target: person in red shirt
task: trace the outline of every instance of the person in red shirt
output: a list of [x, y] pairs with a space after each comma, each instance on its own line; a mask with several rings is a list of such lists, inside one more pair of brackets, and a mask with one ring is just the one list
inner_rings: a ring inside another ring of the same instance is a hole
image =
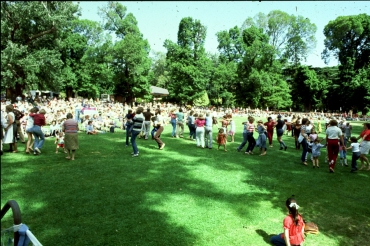
[[270, 147], [273, 147], [272, 143], [273, 135], [273, 131], [275, 126], [275, 122], [273, 121], [272, 117], [268, 117], [268, 121], [263, 124], [267, 127], [267, 136], [268, 138]]
[[34, 125], [30, 131], [33, 133], [35, 139], [34, 144], [34, 155], [41, 154], [41, 149], [44, 143], [45, 139], [45, 137], [40, 127], [45, 125], [45, 117], [46, 111], [43, 109], [42, 109], [38, 112], [40, 113], [33, 114], [35, 113], [31, 113], [28, 115], [34, 118]]
[[288, 198], [286, 201], [286, 208], [288, 209], [289, 213], [285, 218], [283, 222], [284, 233], [277, 235], [273, 236], [270, 240], [272, 244], [278, 246], [283, 245], [296, 246], [301, 245], [304, 241], [304, 222], [302, 216], [298, 213], [299, 206], [294, 198]]
[[370, 148], [370, 123], [364, 123], [363, 126], [364, 126], [364, 130], [361, 133], [357, 140], [362, 139], [362, 140], [360, 143], [360, 154], [361, 152], [360, 158], [362, 166], [361, 167], [359, 170], [361, 170], [365, 167], [364, 162], [366, 163], [368, 167], [368, 168], [365, 170], [370, 171], [370, 166], [368, 158], [367, 159], [366, 155], [369, 154]]

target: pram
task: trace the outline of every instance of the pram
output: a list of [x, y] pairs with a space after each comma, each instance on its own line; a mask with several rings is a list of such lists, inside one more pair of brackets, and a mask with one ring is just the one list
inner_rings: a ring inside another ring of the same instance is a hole
[[[3, 246], [7, 245], [8, 246], [12, 245], [17, 246], [26, 246], [30, 245], [39, 246], [43, 246], [32, 233], [26, 225], [22, 224], [21, 215], [20, 209], [18, 203], [14, 200], [9, 200], [4, 206], [1, 210], [1, 220], [10, 208], [12, 209], [14, 225], [11, 227], [1, 231], [1, 245]], [[12, 237], [11, 232], [14, 232], [13, 236]]]

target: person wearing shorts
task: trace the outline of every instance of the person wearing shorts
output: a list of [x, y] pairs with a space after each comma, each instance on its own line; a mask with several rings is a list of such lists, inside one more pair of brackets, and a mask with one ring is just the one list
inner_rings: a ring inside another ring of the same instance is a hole
[[364, 123], [363, 126], [364, 126], [364, 130], [361, 133], [357, 140], [362, 139], [362, 140], [360, 143], [360, 160], [362, 165], [360, 169], [361, 170], [365, 167], [364, 162], [368, 166], [367, 171], [370, 171], [370, 166], [368, 158], [365, 156], [369, 154], [370, 148], [370, 123]]

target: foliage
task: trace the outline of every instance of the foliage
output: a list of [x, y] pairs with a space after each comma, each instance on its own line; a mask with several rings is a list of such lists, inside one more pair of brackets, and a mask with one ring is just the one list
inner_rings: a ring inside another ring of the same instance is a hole
[[361, 14], [353, 16], [340, 16], [326, 25], [324, 29], [324, 33], [326, 37], [324, 41], [325, 48], [322, 54], [322, 57], [327, 63], [333, 55], [340, 63], [339, 70], [340, 86], [341, 88], [340, 93], [342, 100], [343, 108], [358, 110], [364, 110], [369, 107], [370, 103], [369, 96], [369, 80], [370, 50], [369, 40], [370, 30], [370, 16], [366, 14]]
[[203, 94], [198, 98], [194, 100], [194, 105], [197, 106], [208, 106], [210, 102], [208, 95], [206, 91], [203, 91]]
[[199, 20], [194, 20], [190, 17], [181, 19], [179, 26], [177, 43], [167, 40], [165, 41], [164, 46], [167, 50], [167, 54], [166, 56], [170, 73], [171, 81], [168, 87], [171, 97], [171, 99], [177, 102], [188, 102], [191, 104], [196, 99], [202, 96], [210, 77], [212, 69], [212, 63], [206, 55], [204, 48], [204, 43], [206, 35], [206, 28], [201, 24]]
[[21, 1], [3, 1], [1, 4], [1, 67], [2, 87], [8, 88], [12, 100], [24, 90], [36, 89], [50, 89], [58, 91], [62, 82], [61, 77], [62, 62], [60, 58], [59, 48], [62, 41], [61, 35], [69, 22], [76, 18], [78, 7], [71, 2], [55, 1], [43, 2]]

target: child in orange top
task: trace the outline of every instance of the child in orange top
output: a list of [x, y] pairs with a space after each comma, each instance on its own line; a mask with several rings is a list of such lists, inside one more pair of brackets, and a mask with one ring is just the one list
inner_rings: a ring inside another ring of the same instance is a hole
[[224, 146], [224, 150], [225, 152], [227, 151], [226, 148], [226, 143], [227, 137], [225, 133], [224, 134], [224, 130], [225, 129], [221, 128], [220, 127], [217, 139], [218, 146], [218, 150], [222, 144]]

